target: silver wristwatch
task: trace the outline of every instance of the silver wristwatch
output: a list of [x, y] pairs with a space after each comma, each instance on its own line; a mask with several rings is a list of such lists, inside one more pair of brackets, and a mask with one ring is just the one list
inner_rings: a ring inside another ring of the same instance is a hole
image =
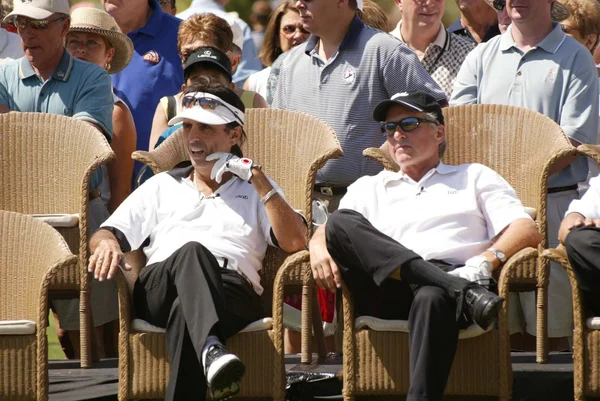
[[493, 247], [491, 247], [486, 250], [488, 251], [494, 254], [494, 255], [497, 259], [503, 263], [505, 263], [507, 259], [506, 256], [503, 251]]

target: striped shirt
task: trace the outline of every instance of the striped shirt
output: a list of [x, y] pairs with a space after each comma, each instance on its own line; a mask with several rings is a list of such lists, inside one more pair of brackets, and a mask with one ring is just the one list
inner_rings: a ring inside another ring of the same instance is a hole
[[381, 135], [379, 123], [372, 119], [372, 111], [377, 104], [397, 93], [421, 91], [429, 92], [442, 103], [447, 102], [444, 93], [422, 66], [413, 51], [399, 40], [388, 34], [365, 25], [356, 16], [337, 52], [327, 61], [322, 60], [318, 53], [318, 37], [311, 36], [308, 41], [289, 51], [283, 62], [272, 107], [299, 111], [314, 115], [327, 123], [335, 130], [344, 152], [342, 159], [330, 160], [318, 173], [317, 182], [335, 185], [348, 185], [363, 175], [373, 175], [381, 170], [381, 165], [362, 156], [364, 148], [381, 146], [385, 138]]

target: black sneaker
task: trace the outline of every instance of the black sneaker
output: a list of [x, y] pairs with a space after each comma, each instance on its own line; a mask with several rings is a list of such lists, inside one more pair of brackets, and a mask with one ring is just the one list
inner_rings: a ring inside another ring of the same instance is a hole
[[239, 393], [241, 380], [245, 372], [245, 367], [241, 360], [235, 355], [228, 352], [224, 345], [220, 344], [214, 344], [208, 350], [206, 357], [205, 375], [212, 399], [216, 401], [223, 401], [228, 400]]

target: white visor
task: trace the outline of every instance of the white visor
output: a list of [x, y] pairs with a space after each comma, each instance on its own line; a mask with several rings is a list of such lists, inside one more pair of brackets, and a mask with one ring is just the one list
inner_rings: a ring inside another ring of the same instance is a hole
[[[181, 122], [185, 119], [188, 119], [202, 123], [212, 125], [224, 125], [232, 122], [236, 122], [242, 126], [244, 123], [244, 113], [240, 110], [224, 101], [213, 94], [200, 92], [186, 94], [181, 100], [182, 104], [187, 97], [199, 101], [192, 106], [186, 108], [180, 105], [178, 114], [167, 123], [172, 126]], [[203, 98], [214, 99], [217, 106], [213, 109], [205, 106], [204, 107], [199, 103]]]

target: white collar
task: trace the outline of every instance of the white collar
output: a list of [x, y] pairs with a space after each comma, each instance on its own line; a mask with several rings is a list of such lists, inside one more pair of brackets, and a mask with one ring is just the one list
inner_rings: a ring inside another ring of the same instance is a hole
[[[429, 44], [434, 44], [443, 49], [446, 43], [446, 38], [448, 34], [443, 24], [440, 22], [440, 27], [437, 35], [433, 42]], [[394, 30], [390, 32], [391, 35], [396, 37], [405, 43], [401, 35], [400, 27], [401, 29], [402, 20], [400, 20]]]
[[[440, 161], [438, 165], [430, 170], [423, 176], [419, 182], [424, 182], [436, 173], [444, 175], [452, 173], [457, 170], [457, 166], [447, 165]], [[392, 182], [399, 181], [404, 181], [410, 183], [416, 183], [414, 180], [400, 170], [399, 172], [390, 172], [383, 177], [383, 184], [386, 185]]]

